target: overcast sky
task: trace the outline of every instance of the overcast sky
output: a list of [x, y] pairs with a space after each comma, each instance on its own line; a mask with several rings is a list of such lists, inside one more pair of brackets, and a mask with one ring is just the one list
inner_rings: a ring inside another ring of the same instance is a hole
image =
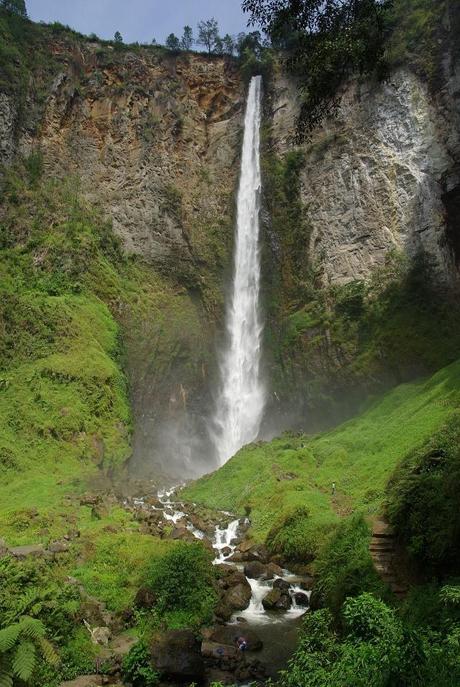
[[35, 21], [58, 21], [86, 34], [94, 33], [102, 38], [111, 39], [118, 29], [126, 42], [150, 42], [154, 37], [159, 43], [164, 43], [166, 37], [171, 31], [180, 36], [184, 25], [189, 24], [196, 31], [196, 25], [199, 20], [214, 17], [218, 20], [221, 36], [226, 33], [235, 34], [246, 30], [247, 18], [241, 10], [241, 0], [26, 0], [29, 17]]

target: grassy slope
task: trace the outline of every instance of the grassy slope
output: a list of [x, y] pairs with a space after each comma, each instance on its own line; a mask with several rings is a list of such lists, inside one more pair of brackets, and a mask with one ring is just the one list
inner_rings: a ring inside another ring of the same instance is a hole
[[[198, 310], [183, 290], [154, 274], [140, 263], [124, 258], [110, 228], [99, 215], [81, 201], [73, 183], [31, 180], [24, 169], [10, 174], [5, 189], [5, 200], [0, 221], [1, 260], [0, 265], [1, 300], [0, 315], [0, 519], [1, 535], [10, 543], [27, 543], [63, 535], [69, 526], [65, 496], [83, 491], [89, 479], [121, 469], [130, 452], [131, 421], [126, 381], [122, 367], [122, 338], [140, 336], [146, 319], [151, 323], [157, 342], [155, 360], [150, 362], [161, 371], [167, 364], [165, 357], [173, 345], [180, 351], [185, 346], [200, 354], [201, 327]], [[73, 518], [81, 519], [85, 522], [85, 511], [74, 506]], [[182, 331], [187, 331], [185, 345], [180, 339]], [[167, 320], [171, 326], [166, 333], [164, 324]]]
[[[211, 506], [243, 512], [245, 506], [250, 506], [254, 538], [264, 539], [274, 524], [281, 522], [298, 508], [307, 507], [310, 514], [307, 527], [319, 532], [318, 526], [333, 524], [339, 517], [357, 509], [368, 515], [376, 514], [381, 506], [385, 486], [396, 465], [410, 450], [426, 441], [458, 407], [460, 399], [460, 361], [441, 370], [428, 380], [402, 385], [385, 395], [359, 416], [329, 432], [315, 437], [285, 435], [268, 443], [250, 445], [244, 448], [216, 473], [204, 477], [186, 488], [183, 493], [184, 498]], [[337, 491], [334, 499], [331, 494], [331, 483], [336, 481]]]

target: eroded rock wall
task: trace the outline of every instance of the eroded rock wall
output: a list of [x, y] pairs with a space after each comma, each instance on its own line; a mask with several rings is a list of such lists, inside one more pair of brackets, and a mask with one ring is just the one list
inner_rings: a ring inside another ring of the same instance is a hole
[[[457, 280], [454, 251], [446, 231], [447, 223], [444, 194], [458, 185], [459, 133], [456, 123], [459, 99], [458, 75], [450, 61], [445, 89], [436, 98], [415, 74], [401, 69], [380, 85], [353, 83], [344, 91], [337, 116], [313, 132], [311, 139], [300, 147], [306, 158], [301, 174], [301, 198], [312, 229], [308, 249], [309, 259], [320, 269], [323, 285], [341, 284], [368, 277], [375, 267], [382, 264], [389, 251], [396, 249], [413, 256], [421, 249], [432, 258], [440, 279], [450, 282]], [[281, 77], [275, 85], [273, 123], [273, 137], [277, 151], [281, 155], [292, 148], [292, 138], [298, 109], [292, 83]]]

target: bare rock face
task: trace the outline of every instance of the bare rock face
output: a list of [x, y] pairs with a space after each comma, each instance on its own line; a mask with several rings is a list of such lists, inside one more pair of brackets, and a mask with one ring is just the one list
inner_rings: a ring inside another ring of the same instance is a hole
[[204, 672], [204, 663], [201, 655], [200, 644], [197, 640], [193, 632], [186, 630], [175, 630], [165, 632], [163, 636], [152, 642], [151, 649], [152, 664], [164, 677], [181, 681], [196, 681], [201, 682]]
[[[27, 138], [21, 142], [24, 150], [39, 143], [44, 155], [47, 172], [59, 176], [74, 175], [81, 180], [81, 189], [90, 201], [101, 207], [122, 239], [126, 250], [158, 265], [169, 261], [189, 263], [201, 258], [208, 239], [205, 232], [224, 226], [229, 217], [236, 178], [239, 140], [244, 93], [235, 68], [223, 58], [210, 60], [195, 55], [161, 56], [152, 52], [132, 53], [100, 61], [90, 43], [82, 48], [81, 58], [84, 75], [77, 81], [70, 67], [56, 79], [46, 107], [38, 139]], [[10, 116], [0, 102], [0, 118]]]
[[[306, 158], [301, 177], [301, 197], [312, 229], [306, 252], [320, 271], [324, 285], [343, 284], [352, 280], [367, 278], [375, 267], [383, 264], [388, 251], [398, 249], [413, 257], [422, 248], [432, 259], [442, 280], [453, 281], [456, 277], [452, 247], [446, 239], [446, 216], [443, 198], [447, 185], [451, 187], [458, 183], [453, 172], [459, 137], [446, 104], [438, 103], [417, 76], [401, 69], [382, 85], [360, 85], [352, 82], [343, 92], [338, 116], [313, 132], [311, 140], [300, 146]], [[277, 84], [274, 102], [274, 138], [280, 155], [293, 147], [290, 142], [298, 109], [292, 84], [280, 77]], [[455, 97], [451, 96], [448, 106], [455, 112]]]
[[5, 93], [0, 93], [0, 165], [7, 165], [11, 163], [14, 157], [15, 151], [14, 129], [17, 114], [13, 99]]

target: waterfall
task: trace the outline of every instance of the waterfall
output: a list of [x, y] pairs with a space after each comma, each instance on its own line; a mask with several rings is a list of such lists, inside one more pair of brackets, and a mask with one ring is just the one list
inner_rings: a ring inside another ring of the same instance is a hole
[[265, 392], [261, 377], [260, 365], [263, 327], [259, 305], [260, 280], [259, 217], [261, 182], [260, 159], [261, 76], [251, 78], [247, 101], [244, 126], [244, 134], [237, 204], [237, 215], [232, 288], [226, 309], [226, 322], [227, 344], [220, 361], [220, 372], [221, 384], [214, 419], [214, 439], [219, 463], [223, 464], [243, 446], [257, 438], [264, 410]]

